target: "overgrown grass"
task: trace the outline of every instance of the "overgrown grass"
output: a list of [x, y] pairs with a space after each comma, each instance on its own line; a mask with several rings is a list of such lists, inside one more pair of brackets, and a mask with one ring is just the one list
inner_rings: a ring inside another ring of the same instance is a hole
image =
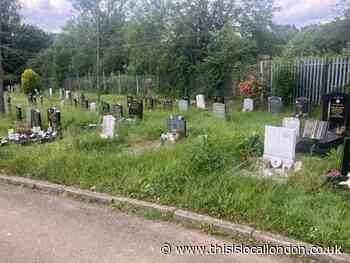
[[[273, 115], [262, 111], [251, 113], [239, 113], [237, 103], [227, 121], [217, 119], [208, 111], [192, 110], [184, 114], [188, 122], [188, 139], [175, 145], [164, 146], [159, 149], [150, 149], [134, 155], [129, 150], [159, 139], [160, 133], [165, 130], [166, 118], [175, 113], [161, 110], [145, 113], [145, 121], [119, 126], [120, 136], [112, 140], [104, 140], [99, 137], [99, 131], [85, 129], [86, 124], [100, 121], [101, 117], [96, 114], [70, 106], [61, 107], [64, 130], [64, 139], [49, 144], [24, 146], [12, 145], [0, 148], [0, 168], [10, 173], [46, 180], [67, 185], [72, 185], [87, 189], [94, 187], [97, 191], [136, 198], [179, 207], [240, 223], [244, 223], [260, 229], [285, 234], [293, 238], [325, 246], [341, 245], [346, 251], [350, 252], [350, 196], [349, 191], [334, 188], [325, 183], [323, 174], [330, 169], [339, 167], [340, 151], [334, 151], [327, 157], [322, 159], [303, 155], [297, 157], [304, 163], [302, 171], [292, 175], [285, 183], [246, 175], [255, 172], [250, 164], [254, 164], [254, 152], [246, 141], [252, 134], [263, 139], [264, 124], [279, 125], [283, 116], [289, 114]], [[0, 132], [5, 134], [14, 119], [7, 118], [0, 121]], [[102, 98], [110, 102], [125, 102], [125, 98], [109, 95]], [[45, 102], [44, 108], [58, 103], [58, 99]], [[22, 96], [17, 95], [14, 101], [25, 103]], [[203, 138], [198, 135], [207, 135], [208, 139]]]

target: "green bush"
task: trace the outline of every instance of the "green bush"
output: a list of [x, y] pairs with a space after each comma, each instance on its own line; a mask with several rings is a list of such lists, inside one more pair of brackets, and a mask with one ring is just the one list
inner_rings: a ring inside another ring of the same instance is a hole
[[281, 97], [282, 98], [285, 105], [289, 105], [291, 103], [293, 95], [294, 88], [296, 83], [295, 84], [295, 80], [291, 71], [291, 69], [288, 65], [286, 66], [282, 66], [277, 75], [275, 79], [276, 87], [276, 95]]
[[31, 69], [27, 69], [22, 73], [21, 80], [22, 89], [25, 94], [29, 94], [34, 92], [36, 90], [40, 91], [41, 87], [41, 78], [36, 72]]

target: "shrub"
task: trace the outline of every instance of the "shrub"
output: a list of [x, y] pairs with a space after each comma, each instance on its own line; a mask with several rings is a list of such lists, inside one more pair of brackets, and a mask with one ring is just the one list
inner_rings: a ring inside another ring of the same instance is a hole
[[282, 66], [277, 75], [275, 79], [276, 87], [276, 95], [281, 97], [285, 105], [289, 105], [291, 103], [293, 94], [294, 88], [296, 84], [293, 74], [290, 67], [288, 65], [286, 66]]
[[36, 90], [39, 91], [40, 91], [41, 87], [41, 78], [36, 72], [31, 69], [26, 69], [23, 73], [21, 77], [21, 83], [23, 92], [26, 94], [34, 93]]

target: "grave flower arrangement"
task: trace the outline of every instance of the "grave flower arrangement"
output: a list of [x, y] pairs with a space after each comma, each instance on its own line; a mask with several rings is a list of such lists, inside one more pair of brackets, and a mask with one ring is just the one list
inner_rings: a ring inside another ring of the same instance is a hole
[[340, 171], [335, 169], [334, 169], [329, 171], [325, 174], [326, 180], [325, 184], [326, 183], [336, 188], [338, 188], [339, 181], [340, 183], [342, 179], [342, 175]]
[[247, 80], [240, 83], [239, 86], [240, 91], [241, 95], [245, 98], [258, 98], [262, 95], [264, 90], [263, 85], [260, 84], [257, 79], [256, 75], [252, 74], [250, 74]]

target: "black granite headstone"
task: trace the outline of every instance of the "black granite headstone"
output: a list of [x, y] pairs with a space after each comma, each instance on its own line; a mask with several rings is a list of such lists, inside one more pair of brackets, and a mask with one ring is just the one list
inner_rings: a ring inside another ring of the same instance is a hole
[[137, 118], [139, 119], [143, 119], [143, 101], [141, 101], [133, 100], [129, 106], [129, 118], [133, 119]]
[[323, 96], [323, 120], [329, 122], [329, 126], [330, 130], [339, 129], [343, 128], [347, 131], [350, 131], [349, 113], [350, 109], [350, 95], [343, 93], [331, 93]]
[[343, 176], [347, 176], [350, 171], [350, 138], [348, 137], [349, 138], [345, 138], [344, 144], [344, 148], [341, 167], [341, 172]]

